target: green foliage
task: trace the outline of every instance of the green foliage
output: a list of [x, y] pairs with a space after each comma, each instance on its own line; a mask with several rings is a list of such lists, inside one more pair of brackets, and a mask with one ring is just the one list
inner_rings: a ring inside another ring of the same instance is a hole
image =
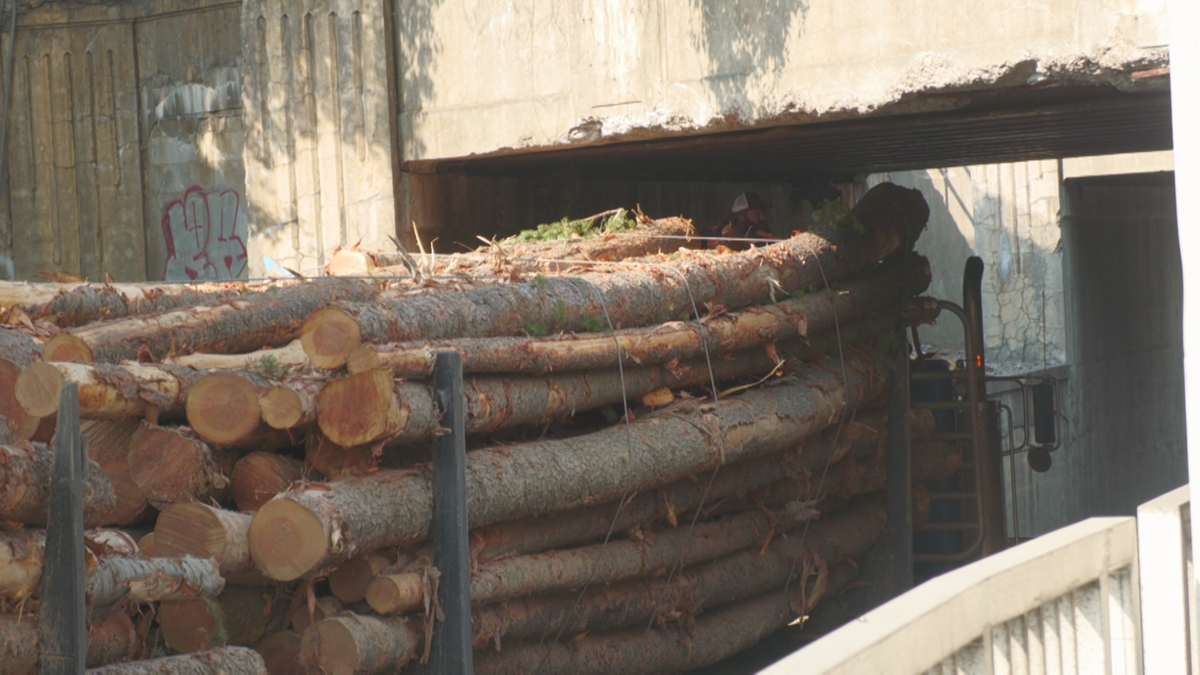
[[607, 321], [601, 316], [588, 316], [581, 323], [582, 328], [587, 332], [606, 332], [608, 329]]
[[601, 412], [606, 421], [611, 424], [620, 419], [620, 416], [616, 410], [611, 406], [606, 406], [601, 408]]
[[637, 223], [628, 210], [622, 208], [612, 215], [602, 221], [594, 217], [577, 220], [564, 219], [552, 223], [542, 224], [533, 229], [523, 231], [504, 241], [508, 243], [522, 243], [570, 239], [575, 237], [586, 238], [605, 232], [614, 232], [636, 228]]
[[210, 637], [210, 645], [215, 648], [224, 646], [228, 642], [229, 638], [224, 622], [224, 614], [218, 602], [205, 598], [207, 612], [215, 619], [216, 629]]
[[279, 362], [275, 356], [271, 355], [267, 355], [257, 358], [248, 358], [245, 362], [246, 369], [268, 379], [283, 379], [292, 373], [292, 366]]
[[523, 328], [528, 335], [534, 337], [543, 337], [548, 335], [548, 329], [544, 326], [532, 323], [530, 324], [526, 324]]
[[841, 204], [836, 202], [831, 202], [811, 214], [814, 223], [836, 229], [850, 228], [860, 234], [865, 232], [865, 227], [856, 219], [851, 211]]
[[534, 285], [540, 290], [544, 290], [548, 283], [546, 278], [539, 274], [540, 275], [536, 275], [533, 281]]

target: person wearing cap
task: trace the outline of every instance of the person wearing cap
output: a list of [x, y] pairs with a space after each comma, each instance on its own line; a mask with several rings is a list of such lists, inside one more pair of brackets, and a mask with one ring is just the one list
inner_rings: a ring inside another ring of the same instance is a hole
[[735, 250], [743, 250], [756, 246], [762, 246], [776, 239], [770, 230], [766, 215], [766, 206], [762, 198], [755, 192], [743, 192], [736, 197], [732, 206], [730, 218], [717, 227], [709, 228], [715, 236], [740, 239], [762, 239], [762, 243], [755, 242], [719, 241], [709, 241], [709, 248], [723, 246]]

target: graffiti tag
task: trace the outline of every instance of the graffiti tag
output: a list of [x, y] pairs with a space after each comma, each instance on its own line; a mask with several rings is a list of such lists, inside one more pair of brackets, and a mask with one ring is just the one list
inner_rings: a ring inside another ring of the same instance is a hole
[[239, 278], [247, 264], [247, 250], [245, 244], [247, 233], [246, 219], [240, 208], [240, 195], [233, 189], [210, 191], [194, 185], [186, 191], [183, 196], [168, 203], [164, 209], [161, 223], [167, 256], [163, 277], [167, 280], [215, 280]]

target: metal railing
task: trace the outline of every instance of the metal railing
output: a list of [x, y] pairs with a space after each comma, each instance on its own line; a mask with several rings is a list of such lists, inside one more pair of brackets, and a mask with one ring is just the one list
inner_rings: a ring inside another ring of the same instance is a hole
[[1196, 634], [1197, 614], [1190, 590], [1194, 587], [1189, 530], [1189, 498], [1186, 486], [1143, 505], [1134, 517], [1093, 518], [1043, 536], [938, 577], [833, 632], [763, 672], [775, 675], [798, 673], [845, 674], [881, 673], [947, 675], [1027, 673], [1031, 675], [1089, 673], [1150, 675], [1200, 673]]

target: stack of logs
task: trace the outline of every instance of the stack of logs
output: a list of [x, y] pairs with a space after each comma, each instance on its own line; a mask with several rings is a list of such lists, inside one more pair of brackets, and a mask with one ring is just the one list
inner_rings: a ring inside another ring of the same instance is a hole
[[[38, 657], [36, 613], [52, 457], [47, 445], [63, 384], [77, 383], [91, 461], [85, 491], [88, 549], [88, 664], [99, 672], [389, 673], [426, 657], [439, 614], [429, 540], [432, 513], [431, 440], [443, 431], [429, 380], [437, 351], [458, 350], [464, 361], [473, 620], [477, 673], [678, 671], [712, 663], [755, 643], [851, 583], [856, 563], [884, 528], [885, 417], [880, 408], [898, 352], [897, 327], [933, 318], [928, 263], [911, 249], [929, 214], [919, 193], [886, 183], [871, 190], [851, 212], [792, 238], [751, 250], [700, 249], [683, 219], [644, 222], [632, 232], [517, 246], [494, 243], [472, 254], [439, 257], [437, 270], [406, 257], [403, 275], [292, 280], [260, 284], [5, 286], [0, 292], [7, 329], [0, 332], [0, 409], [11, 437], [0, 453], [0, 585], [4, 672], [34, 672]], [[932, 418], [912, 414], [914, 477], [935, 480], [956, 471], [961, 459], [954, 446], [930, 442]], [[345, 268], [380, 274], [377, 257], [358, 251]], [[926, 511], [917, 485], [916, 519]]]

